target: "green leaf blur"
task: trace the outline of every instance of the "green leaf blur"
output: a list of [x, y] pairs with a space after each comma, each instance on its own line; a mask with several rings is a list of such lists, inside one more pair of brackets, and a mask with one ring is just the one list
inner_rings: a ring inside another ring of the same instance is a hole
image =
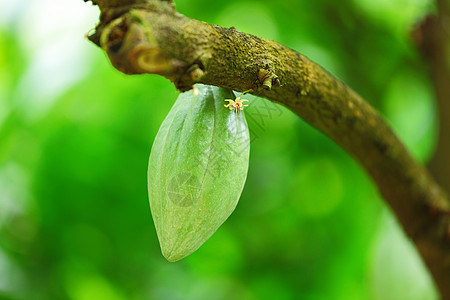
[[[98, 19], [98, 9], [82, 1], [23, 0], [0, 2], [0, 299], [71, 299], [76, 300], [175, 299], [437, 299], [437, 294], [426, 269], [365, 173], [348, 155], [327, 138], [281, 106], [252, 96], [246, 114], [252, 140], [248, 178], [237, 208], [225, 224], [194, 254], [177, 263], [168, 263], [161, 254], [148, 203], [146, 177], [148, 159], [154, 136], [177, 96], [174, 86], [166, 79], [151, 75], [126, 76], [112, 68], [101, 50], [82, 38]], [[176, 0], [178, 10], [187, 16], [272, 39], [305, 54], [351, 86], [380, 110], [415, 156], [425, 163], [430, 158], [435, 142], [436, 121], [432, 90], [426, 67], [415, 50], [409, 34], [415, 23], [434, 9], [428, 0], [256, 1], [236, 1]]]

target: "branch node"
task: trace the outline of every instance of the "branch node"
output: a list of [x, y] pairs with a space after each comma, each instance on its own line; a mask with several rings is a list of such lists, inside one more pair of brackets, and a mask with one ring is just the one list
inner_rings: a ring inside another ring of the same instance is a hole
[[189, 77], [195, 82], [199, 82], [201, 79], [205, 74], [205, 72], [198, 66], [200, 65], [195, 64], [188, 68], [187, 73], [189, 73]]
[[172, 60], [168, 58], [164, 51], [159, 47], [142, 44], [135, 47], [130, 51], [129, 56], [129, 60], [132, 64], [134, 68], [140, 72], [144, 73], [165, 74], [172, 72], [173, 67]]
[[264, 69], [259, 69], [258, 74], [258, 78], [259, 82], [263, 88], [267, 90], [271, 90], [273, 86], [280, 86], [281, 84], [279, 79], [277, 75], [272, 72], [272, 71]]

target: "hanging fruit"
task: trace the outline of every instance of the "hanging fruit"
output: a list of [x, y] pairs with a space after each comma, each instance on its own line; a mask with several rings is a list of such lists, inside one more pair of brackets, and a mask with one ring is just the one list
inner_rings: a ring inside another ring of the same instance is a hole
[[[243, 100], [235, 99], [232, 91], [214, 86], [196, 85], [193, 90], [180, 94], [160, 128], [154, 142], [149, 159], [148, 178], [149, 197], [152, 214], [163, 255], [170, 261], [180, 260], [198, 249], [234, 211], [242, 192], [248, 171], [250, 139], [242, 104]], [[236, 104], [230, 109], [224, 107], [224, 101]]]

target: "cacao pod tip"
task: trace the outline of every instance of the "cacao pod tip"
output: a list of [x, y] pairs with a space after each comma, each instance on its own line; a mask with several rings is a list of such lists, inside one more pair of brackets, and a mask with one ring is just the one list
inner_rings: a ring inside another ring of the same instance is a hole
[[[191, 246], [191, 247], [186, 248], [186, 246], [183, 241], [178, 241], [178, 245], [173, 244], [171, 245], [165, 245], [161, 242], [161, 251], [164, 257], [170, 262], [176, 262], [190, 255], [197, 250], [200, 245], [196, 247], [192, 245]], [[184, 247], [182, 246], [180, 245], [184, 245]]]
[[180, 253], [176, 253], [170, 252], [171, 253], [166, 253], [163, 251], [162, 253], [165, 258], [170, 262], [176, 262], [180, 260], [185, 257], [185, 256], [178, 254]]

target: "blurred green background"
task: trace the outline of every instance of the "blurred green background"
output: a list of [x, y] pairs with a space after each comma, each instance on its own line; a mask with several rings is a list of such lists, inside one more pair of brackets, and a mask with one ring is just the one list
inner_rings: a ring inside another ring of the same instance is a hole
[[[0, 0], [0, 299], [72, 299], [76, 300], [169, 299], [438, 299], [437, 294], [429, 275], [415, 250], [402, 232], [365, 172], [345, 153], [327, 138], [281, 106], [250, 96], [251, 104], [246, 113], [252, 134], [251, 157], [248, 179], [237, 209], [225, 224], [193, 255], [176, 263], [169, 263], [161, 255], [148, 204], [146, 178], [147, 162], [152, 143], [161, 123], [177, 96], [174, 86], [166, 79], [151, 75], [125, 76], [112, 68], [103, 52], [85, 39], [84, 35], [98, 21], [98, 9], [80, 0]], [[410, 31], [418, 20], [435, 9], [429, 0], [401, 0], [239, 1], [175, 0], [178, 10], [189, 17], [224, 26], [234, 26], [239, 30], [275, 40], [308, 56], [354, 88], [382, 112], [415, 156], [424, 163], [431, 157], [435, 143], [436, 120], [432, 89], [427, 70], [410, 39]]]

